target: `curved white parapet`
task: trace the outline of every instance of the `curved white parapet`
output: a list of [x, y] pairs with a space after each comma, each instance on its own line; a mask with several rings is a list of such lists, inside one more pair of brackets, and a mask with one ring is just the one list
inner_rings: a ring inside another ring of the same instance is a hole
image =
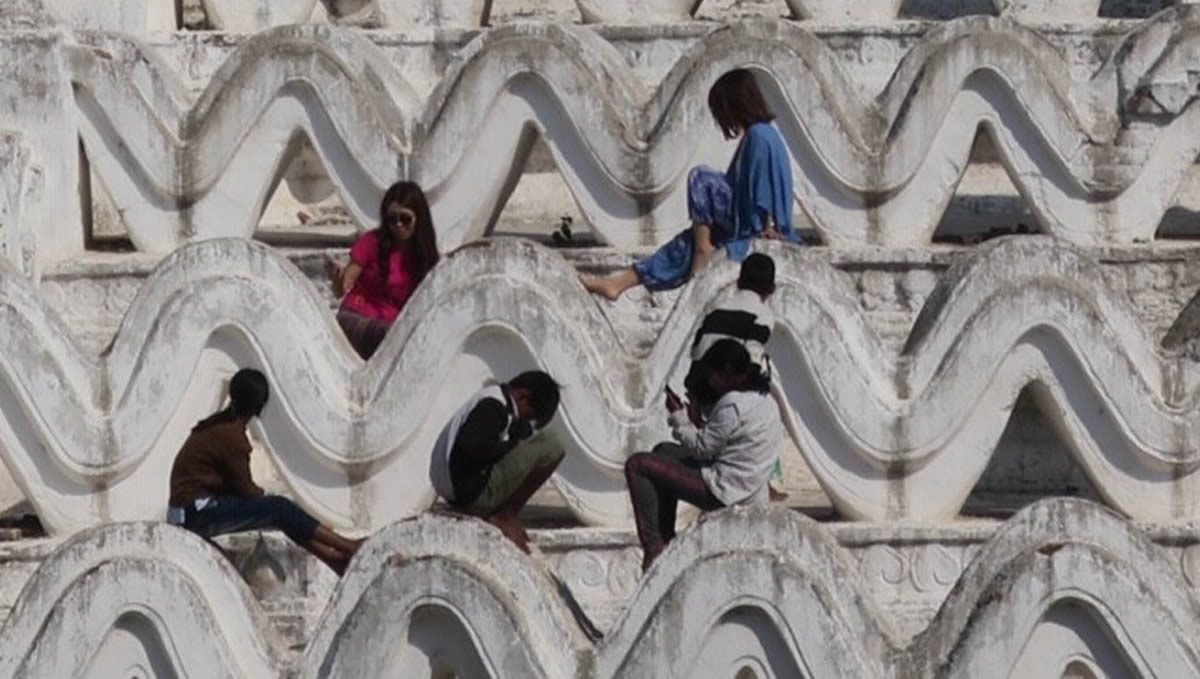
[[1091, 20], [1096, 19], [1103, 0], [993, 0], [994, 4], [1001, 15], [1023, 21], [1043, 23]]
[[574, 0], [584, 23], [639, 24], [677, 22], [689, 20], [701, 4], [701, 0]]
[[845, 2], [841, 0], [787, 0], [787, 5], [796, 19], [832, 22], [861, 21], [885, 22], [895, 20], [904, 0], [878, 0], [870, 2]]
[[906, 676], [993, 677], [1029, 676], [1049, 671], [1060, 677], [1074, 661], [1104, 670], [1094, 676], [1192, 676], [1200, 672], [1200, 648], [1196, 646], [1197, 599], [1175, 563], [1138, 528], [1092, 503], [1076, 500], [1051, 500], [1035, 503], [1008, 520], [977, 553], [953, 587], [932, 623], [911, 643]]
[[381, 0], [375, 0], [377, 11], [384, 26], [395, 28], [414, 26], [459, 27], [475, 28], [488, 25], [493, 0]]
[[[269, 30], [242, 44], [214, 75], [210, 85], [194, 104], [189, 104], [182, 81], [153, 52], [130, 38], [107, 34], [83, 34], [69, 55], [79, 113], [80, 133], [90, 161], [128, 225], [131, 239], [140, 250], [167, 252], [190, 239], [252, 235], [272, 189], [305, 137], [311, 140], [349, 211], [361, 224], [376, 222], [379, 197], [403, 171], [409, 133], [403, 110], [417, 106], [415, 94], [379, 49], [359, 32], [320, 26], [290, 26]], [[148, 127], [134, 132], [131, 121], [143, 121]], [[137, 63], [132, 76], [124, 64]]]
[[[650, 93], [616, 49], [587, 28], [524, 23], [487, 30], [458, 52], [430, 97], [420, 100], [382, 53], [360, 33], [325, 27], [288, 27], [253, 36], [235, 48], [194, 105], [184, 104], [180, 79], [147, 48], [129, 38], [80, 34], [68, 49], [82, 139], [90, 161], [118, 207], [138, 249], [164, 252], [192, 238], [251, 235], [272, 188], [303, 137], [310, 139], [343, 201], [360, 225], [373, 224], [378, 196], [393, 179], [408, 175], [428, 188], [442, 242], [450, 248], [484, 234], [496, 222], [538, 134], [543, 137], [585, 219], [605, 240], [620, 247], [664, 242], [684, 225], [686, 170], [696, 163], [723, 165], [734, 151], [710, 122], [705, 102], [710, 83], [730, 68], [749, 66], [758, 71], [793, 157], [797, 200], [825, 242], [839, 247], [928, 245], [964, 173], [978, 129], [993, 136], [1002, 162], [1044, 231], [1082, 245], [1151, 240], [1200, 150], [1200, 108], [1183, 92], [1169, 120], [1130, 134], [1123, 119], [1145, 89], [1186, 81], [1200, 45], [1196, 10], [1179, 7], [1132, 33], [1088, 82], [1075, 82], [1068, 63], [1037, 34], [1010, 21], [985, 17], [960, 19], [933, 29], [909, 51], [880, 95], [865, 100], [828, 46], [791, 21], [748, 22], [716, 29], [695, 44]], [[123, 64], [138, 64], [130, 78]]]
[[115, 676], [134, 668], [152, 676], [304, 677], [459, 676], [603, 679], [662, 676], [841, 676], [887, 679], [1061, 675], [1071, 666], [1093, 668], [1099, 676], [1194, 677], [1199, 671], [1197, 600], [1163, 550], [1132, 525], [1085, 501], [1046, 501], [1015, 515], [977, 552], [926, 629], [910, 641], [896, 636], [890, 615], [862, 583], [858, 563], [826, 528], [800, 515], [776, 508], [737, 508], [706, 516], [676, 539], [638, 585], [615, 628], [598, 641], [587, 635], [588, 620], [538, 560], [521, 554], [494, 529], [476, 521], [427, 516], [388, 527], [369, 540], [335, 589], [309, 643], [289, 654], [247, 588], [223, 556], [195, 536], [162, 524], [116, 524], [86, 530], [55, 551], [29, 579], [3, 625], [0, 646], [0, 677]]
[[312, 16], [319, 0], [202, 0], [209, 25], [216, 29], [234, 32], [252, 32], [275, 26], [307, 22]]
[[[268, 372], [276, 394], [262, 418], [261, 434], [281, 475], [301, 502], [326, 522], [368, 530], [420, 511], [433, 500], [427, 473], [431, 445], [447, 416], [491, 375], [507, 378], [526, 368], [543, 367], [565, 384], [562, 410], [554, 425], [569, 453], [555, 480], [574, 513], [589, 523], [624, 524], [629, 510], [620, 470], [627, 455], [666, 436], [659, 398], [668, 379], [683, 372], [692, 333], [705, 309], [737, 276], [727, 261], [687, 287], [649, 353], [632, 353], [577, 281], [575, 269], [553, 252], [517, 239], [477, 243], [448, 256], [420, 288], [371, 362], [357, 360], [312, 284], [273, 250], [246, 240], [213, 240], [182, 248], [167, 258], [142, 286], [109, 349], [97, 360], [79, 351], [62, 322], [45, 308], [24, 278], [4, 268], [0, 303], [0, 444], [15, 478], [51, 530], [62, 533], [102, 521], [157, 517], [164, 508], [169, 464], [191, 425], [219, 405], [222, 382], [237, 366], [257, 366]], [[1124, 296], [1110, 288], [1096, 263], [1067, 244], [1031, 235], [991, 243], [950, 271], [928, 300], [900, 357], [892, 356], [869, 325], [844, 275], [802, 248], [768, 246], [779, 265], [779, 292], [771, 299], [780, 320], [770, 347], [786, 402], [785, 424], [809, 466], [840, 512], [851, 518], [948, 518], [954, 516], [990, 460], [1021, 390], [1030, 386], [1045, 416], [1108, 502], [1133, 517], [1162, 520], [1200, 516], [1197, 433], [1200, 367], [1181, 353], [1168, 354], [1143, 330]]]
[[35, 230], [30, 228], [30, 218], [26, 211], [27, 207], [41, 199], [42, 183], [42, 172], [24, 136], [18, 132], [0, 131], [0, 258], [7, 258], [16, 270], [28, 276], [36, 276], [38, 271]]
[[107, 524], [78, 534], [56, 549], [28, 580], [0, 630], [0, 677], [156, 676], [186, 675], [201, 671], [214, 677], [279, 677], [286, 651], [246, 584], [230, 562], [208, 544], [182, 530], [160, 523]]
[[[175, 11], [175, 3], [158, 0], [122, 0], [118, 2], [90, 2], [78, 0], [47, 0], [43, 3], [35, 0], [35, 4], [43, 5], [55, 21], [74, 27], [118, 32], [141, 36], [156, 33], [176, 31], [178, 19]], [[271, 4], [278, 4], [279, 0], [271, 0]], [[302, 0], [311, 3], [316, 0]], [[267, 0], [259, 0], [265, 4]]]

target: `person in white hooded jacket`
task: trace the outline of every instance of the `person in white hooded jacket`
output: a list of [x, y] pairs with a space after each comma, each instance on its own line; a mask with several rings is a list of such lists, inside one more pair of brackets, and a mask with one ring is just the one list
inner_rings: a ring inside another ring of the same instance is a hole
[[724, 338], [714, 343], [701, 359], [706, 369], [708, 385], [717, 399], [707, 419], [701, 422], [695, 400], [686, 404], [669, 391], [666, 402], [675, 443], [661, 443], [650, 453], [635, 453], [625, 463], [625, 473], [639, 538], [643, 549], [643, 569], [647, 569], [673, 538], [677, 504], [681, 499], [707, 512], [736, 504], [761, 504], [769, 501], [768, 482], [782, 443], [782, 427], [778, 406], [769, 393], [769, 380], [753, 362], [742, 342]]

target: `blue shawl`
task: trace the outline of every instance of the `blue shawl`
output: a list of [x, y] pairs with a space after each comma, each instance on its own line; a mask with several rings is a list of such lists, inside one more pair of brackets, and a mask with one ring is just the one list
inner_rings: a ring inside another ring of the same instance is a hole
[[749, 253], [752, 239], [763, 232], [768, 213], [774, 217], [776, 229], [784, 239], [793, 242], [799, 241], [793, 222], [794, 187], [789, 154], [782, 137], [774, 125], [767, 123], [754, 123], [745, 133], [727, 173], [727, 178], [733, 190], [733, 210], [735, 237], [726, 243], [729, 259], [741, 262]]

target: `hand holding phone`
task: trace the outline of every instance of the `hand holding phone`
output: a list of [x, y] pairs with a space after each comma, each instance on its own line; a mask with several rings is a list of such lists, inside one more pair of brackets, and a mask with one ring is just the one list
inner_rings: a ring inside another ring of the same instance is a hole
[[666, 407], [669, 412], [675, 412], [683, 408], [683, 403], [679, 396], [674, 392], [672, 388], [668, 385], [665, 390], [666, 392]]

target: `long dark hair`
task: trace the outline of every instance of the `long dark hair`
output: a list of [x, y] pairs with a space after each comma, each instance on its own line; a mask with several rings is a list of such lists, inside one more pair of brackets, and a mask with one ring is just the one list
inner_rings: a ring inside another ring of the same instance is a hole
[[708, 107], [726, 139], [732, 139], [755, 123], [772, 121], [774, 116], [769, 109], [751, 71], [744, 69], [734, 69], [722, 75], [711, 88], [708, 95]]
[[411, 241], [413, 272], [418, 284], [437, 263], [439, 258], [435, 231], [426, 197], [419, 185], [411, 181], [400, 181], [392, 185], [385, 193], [380, 205], [379, 250], [379, 262], [382, 280], [386, 283], [389, 278], [390, 256], [397, 244], [387, 222], [387, 209], [389, 205], [398, 204], [413, 211], [416, 221]]
[[737, 391], [750, 391], [762, 393], [769, 393], [770, 383], [768, 376], [764, 375], [759, 366], [753, 363], [748, 352], [741, 342], [731, 339], [721, 339], [713, 344], [701, 358], [701, 362], [710, 371], [731, 375], [745, 376], [746, 380]]
[[257, 416], [261, 413], [269, 398], [269, 384], [264, 374], [256, 369], [243, 368], [237, 371], [231, 380], [229, 386], [230, 405], [202, 420], [193, 427], [193, 433], [217, 424], [231, 422], [240, 417]]

